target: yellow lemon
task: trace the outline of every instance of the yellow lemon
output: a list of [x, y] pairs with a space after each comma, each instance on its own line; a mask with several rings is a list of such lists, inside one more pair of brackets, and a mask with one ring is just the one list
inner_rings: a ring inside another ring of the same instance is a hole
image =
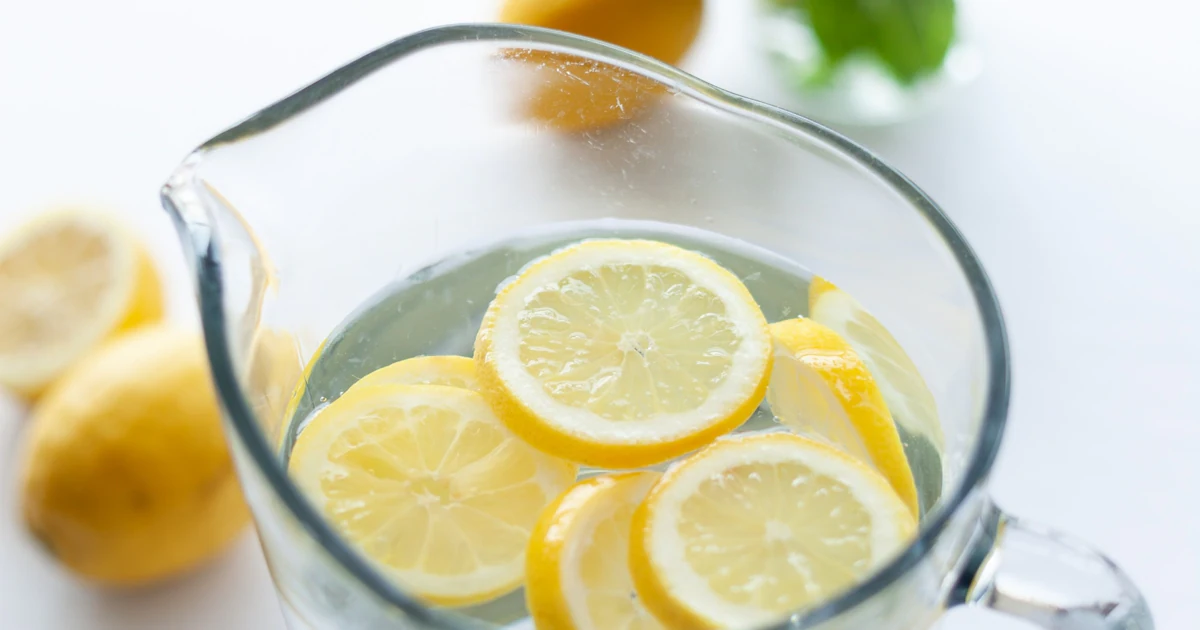
[[62, 563], [85, 577], [105, 583], [138, 584], [179, 573], [214, 555], [234, 539], [248, 519], [221, 430], [219, 411], [210, 380], [207, 362], [199, 335], [157, 326], [143, 328], [109, 342], [75, 366], [49, 391], [35, 410], [24, 448], [22, 499], [24, 518], [30, 530]]
[[914, 515], [918, 514], [918, 502], [915, 482], [894, 422], [869, 370], [847, 342], [830, 329], [810, 319], [783, 320], [770, 326], [776, 345], [775, 366], [767, 396], [772, 411], [783, 424], [801, 432], [815, 435], [828, 440], [878, 470], [889, 482]]
[[292, 477], [330, 520], [331, 524], [405, 589], [437, 605], [465, 605], [486, 601], [519, 587], [524, 577], [524, 553], [539, 512], [574, 481], [577, 467], [529, 447], [510, 433], [480, 394], [465, 389], [433, 385], [378, 385], [352, 388], [315, 416], [298, 437], [288, 465]]
[[936, 402], [916, 365], [889, 331], [851, 296], [821, 277], [814, 277], [809, 289], [809, 306], [811, 318], [835, 331], [848, 341], [870, 370], [896, 422], [928, 438], [939, 450], [944, 448], [944, 435], [939, 421]]
[[476, 371], [486, 396], [511, 430], [539, 449], [573, 461], [606, 468], [632, 468], [654, 464], [687, 453], [738, 427], [751, 415], [763, 397], [770, 373], [772, 343], [765, 319], [749, 292], [733, 274], [700, 254], [660, 242], [641, 240], [590, 240], [571, 246], [532, 263], [492, 301], [475, 342]]
[[[672, 64], [680, 61], [694, 40], [700, 28], [703, 0], [508, 0], [502, 7], [500, 21], [563, 30], [616, 44]], [[557, 129], [570, 130], [587, 130], [631, 119], [647, 108], [664, 91], [659, 83], [616, 66], [574, 55], [541, 51], [516, 51], [511, 57], [525, 60], [533, 71], [534, 85], [525, 104], [526, 114]]]
[[371, 372], [355, 383], [354, 387], [394, 384], [401, 385], [441, 385], [479, 391], [479, 385], [475, 375], [475, 365], [473, 359], [459, 356], [419, 356], [397, 362]]
[[725, 438], [670, 469], [653, 487], [634, 517], [631, 538], [630, 566], [639, 597], [660, 622], [671, 628], [756, 627], [776, 622], [791, 612], [824, 601], [859, 582], [900, 551], [915, 532], [915, 518], [882, 477], [858, 461], [824, 444], [783, 431]]
[[854, 349], [870, 371], [901, 435], [908, 461], [916, 479], [922, 514], [927, 513], [941, 496], [943, 477], [942, 454], [946, 447], [935, 399], [916, 365], [889, 331], [851, 296], [831, 283], [819, 277], [814, 277], [808, 292], [810, 317], [841, 335]]
[[660, 474], [653, 472], [635, 472], [594, 477], [578, 483], [545, 509], [536, 527], [528, 549], [526, 597], [530, 614], [536, 628], [562, 630], [605, 630], [617, 628], [632, 630], [655, 630], [662, 627], [636, 598], [628, 563], [629, 539], [633, 513]]
[[604, 41], [639, 52], [671, 64], [679, 62], [697, 35], [701, 23], [703, 0], [507, 0], [502, 7], [499, 18], [503, 22], [531, 25], [566, 31]]
[[42, 215], [21, 226], [0, 243], [0, 357], [0, 384], [28, 397], [35, 397], [77, 360], [116, 333], [161, 319], [163, 306], [159, 279], [144, 248], [127, 230], [105, 215], [75, 210], [65, 210]]

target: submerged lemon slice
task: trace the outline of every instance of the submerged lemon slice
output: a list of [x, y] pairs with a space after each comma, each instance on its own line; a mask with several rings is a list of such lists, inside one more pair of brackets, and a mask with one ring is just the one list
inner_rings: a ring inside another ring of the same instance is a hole
[[770, 328], [776, 342], [775, 365], [768, 394], [771, 409], [780, 422], [798, 431], [815, 435], [830, 441], [851, 455], [872, 466], [884, 476], [914, 515], [919, 514], [916, 486], [896, 427], [869, 370], [847, 342], [830, 329], [810, 319], [792, 319], [772, 324]]
[[925, 436], [939, 449], [944, 449], [944, 438], [935, 400], [916, 365], [889, 331], [851, 296], [821, 277], [814, 277], [809, 289], [809, 306], [811, 318], [837, 332], [849, 342], [870, 370], [890, 411], [897, 422]]
[[577, 484], [546, 508], [535, 529], [528, 552], [526, 598], [535, 627], [567, 630], [654, 630], [662, 627], [636, 598], [628, 563], [630, 526], [634, 511], [659, 476], [656, 472], [635, 472], [589, 478]]
[[819, 277], [814, 277], [808, 295], [811, 318], [837, 332], [851, 345], [870, 371], [901, 435], [909, 463], [916, 478], [922, 513], [928, 512], [940, 497], [943, 482], [942, 455], [945, 449], [945, 441], [935, 399], [916, 365], [889, 331], [851, 296], [831, 283]]
[[441, 385], [479, 391], [479, 385], [475, 375], [475, 364], [471, 358], [456, 356], [419, 356], [396, 362], [368, 374], [355, 383], [355, 387], [393, 384], [398, 385]]
[[509, 433], [480, 394], [459, 388], [428, 385], [354, 387], [327, 407], [300, 433], [290, 459], [289, 472], [337, 530], [403, 587], [435, 605], [463, 605], [488, 600], [518, 587], [523, 579], [525, 548], [540, 510], [573, 482], [576, 467], [534, 450]]
[[476, 369], [485, 394], [511, 429], [537, 448], [577, 462], [609, 468], [637, 467], [664, 461], [700, 447], [744, 422], [762, 399], [769, 376], [771, 343], [766, 321], [750, 294], [734, 275], [702, 255], [660, 242], [640, 240], [593, 240], [571, 246], [532, 263], [495, 298], [486, 315], [475, 344]]
[[163, 308], [160, 281], [144, 248], [126, 230], [105, 215], [69, 210], [46, 214], [18, 228], [0, 244], [0, 338], [0, 384], [28, 397], [37, 396], [74, 362], [113, 334], [161, 319]]
[[861, 463], [829, 446], [789, 433], [779, 432], [726, 438], [670, 469], [656, 484], [634, 516], [630, 560], [637, 593], [659, 621], [672, 628], [755, 627], [773, 622], [795, 610], [824, 601], [857, 583], [898, 552], [915, 531], [915, 519], [882, 477]]

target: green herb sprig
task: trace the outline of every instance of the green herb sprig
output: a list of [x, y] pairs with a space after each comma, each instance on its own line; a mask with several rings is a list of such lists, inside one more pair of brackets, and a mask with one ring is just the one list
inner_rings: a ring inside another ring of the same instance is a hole
[[909, 85], [941, 68], [954, 37], [955, 17], [955, 0], [774, 0], [776, 5], [798, 11], [805, 16], [823, 52], [823, 66], [813, 78], [832, 77], [839, 65], [852, 56], [865, 53], [874, 55], [900, 84]]

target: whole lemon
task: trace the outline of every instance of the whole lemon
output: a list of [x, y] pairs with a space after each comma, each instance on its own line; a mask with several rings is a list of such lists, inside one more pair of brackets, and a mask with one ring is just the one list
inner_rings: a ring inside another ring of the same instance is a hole
[[597, 39], [630, 49], [672, 64], [680, 61], [694, 40], [700, 28], [703, 9], [703, 0], [507, 0], [501, 8], [500, 21], [537, 26], [565, 31]]
[[68, 371], [37, 406], [23, 447], [22, 506], [27, 527], [62, 563], [84, 577], [108, 584], [139, 584], [180, 573], [209, 558], [228, 545], [249, 520], [221, 431], [219, 413], [199, 335], [162, 326], [137, 329], [104, 345]]
[[[508, 52], [508, 57], [530, 62], [533, 81], [522, 101], [523, 115], [556, 129], [568, 131], [587, 131], [631, 120], [650, 108], [666, 90], [662, 85], [641, 75], [614, 65], [566, 53], [528, 50]], [[587, 36], [624, 47], [672, 64], [681, 60], [697, 36], [702, 20], [703, 0], [507, 0], [501, 8], [500, 21], [545, 27]]]

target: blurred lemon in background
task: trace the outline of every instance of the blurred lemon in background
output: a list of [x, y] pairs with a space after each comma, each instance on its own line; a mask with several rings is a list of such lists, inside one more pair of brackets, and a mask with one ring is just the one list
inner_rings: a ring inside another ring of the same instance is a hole
[[113, 334], [162, 319], [163, 303], [159, 278], [144, 247], [123, 227], [107, 216], [79, 210], [66, 210], [45, 214], [19, 227], [0, 243], [0, 368], [0, 385], [28, 398], [34, 398], [82, 356]]
[[49, 390], [35, 410], [23, 447], [22, 508], [27, 526], [61, 562], [83, 576], [102, 583], [137, 584], [183, 572], [212, 556], [233, 541], [248, 519], [221, 430], [220, 417], [200, 336], [164, 326], [145, 327], [113, 340], [83, 359]]
[[[561, 30], [601, 40], [639, 52], [670, 64], [676, 64], [681, 60], [695, 39], [700, 27], [703, 10], [703, 0], [508, 0], [501, 9], [500, 21]], [[576, 131], [598, 128], [634, 118], [647, 108], [663, 90], [661, 84], [616, 66], [572, 55], [542, 51], [522, 51], [512, 56], [534, 61], [536, 83], [524, 105], [526, 115], [558, 129]]]
[[702, 0], [508, 0], [501, 9], [500, 19], [504, 22], [537, 26], [565, 31], [601, 40], [633, 50], [671, 64], [679, 63], [699, 32], [703, 6]]

